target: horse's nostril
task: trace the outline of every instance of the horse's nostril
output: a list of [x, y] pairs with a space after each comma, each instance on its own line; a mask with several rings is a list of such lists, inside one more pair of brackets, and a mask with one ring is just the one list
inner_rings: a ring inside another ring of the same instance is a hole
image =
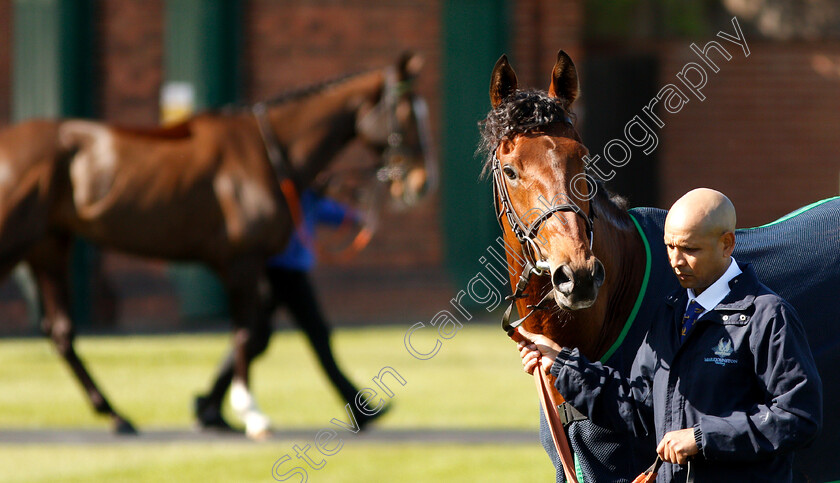
[[564, 293], [570, 293], [574, 285], [574, 273], [567, 263], [557, 268], [552, 275], [552, 281], [555, 289]]
[[600, 286], [604, 282], [605, 278], [605, 270], [603, 265], [600, 261], [596, 259], [593, 269], [593, 280], [596, 286]]

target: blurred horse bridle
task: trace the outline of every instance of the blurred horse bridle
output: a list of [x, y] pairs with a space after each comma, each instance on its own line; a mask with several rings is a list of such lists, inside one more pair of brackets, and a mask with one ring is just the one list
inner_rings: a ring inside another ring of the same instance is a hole
[[429, 185], [429, 190], [433, 190], [437, 184], [437, 163], [432, 141], [428, 107], [424, 98], [412, 92], [412, 79], [400, 80], [394, 67], [386, 71], [382, 97], [379, 103], [359, 121], [359, 125], [370, 125], [375, 116], [383, 114], [386, 119], [387, 132], [374, 128], [374, 139], [386, 146], [382, 153], [382, 166], [376, 171], [376, 178], [382, 183], [404, 179], [407, 174], [404, 161], [410, 150], [407, 146], [405, 131], [399, 120], [397, 112], [400, 100], [408, 94], [410, 98], [414, 120], [417, 126], [420, 149], [423, 155], [425, 168]]
[[[407, 174], [404, 161], [409, 150], [406, 146], [404, 130], [398, 119], [397, 110], [401, 97], [411, 92], [411, 80], [399, 80], [396, 69], [392, 67], [386, 70], [382, 97], [375, 107], [358, 121], [358, 125], [367, 125], [382, 138], [377, 140], [387, 146], [382, 153], [382, 165], [376, 172], [375, 178], [382, 184], [404, 178]], [[270, 163], [289, 207], [296, 231], [307, 241], [311, 241], [310, 236], [305, 230], [298, 186], [293, 178], [293, 171], [286, 157], [282, 146], [268, 119], [268, 106], [284, 102], [284, 97], [279, 99], [255, 103], [250, 109], [255, 119]], [[423, 154], [429, 192], [437, 185], [437, 166], [435, 152], [433, 148], [427, 103], [421, 96], [411, 93], [412, 112], [417, 126], [420, 149]], [[349, 245], [335, 258], [339, 260], [349, 259], [366, 247], [378, 225], [378, 216], [367, 216], [365, 220], [365, 224]], [[375, 120], [374, 114], [380, 114], [383, 109], [387, 120], [387, 132], [378, 126], [371, 126]], [[376, 190], [375, 201], [379, 205], [378, 193], [382, 190]]]

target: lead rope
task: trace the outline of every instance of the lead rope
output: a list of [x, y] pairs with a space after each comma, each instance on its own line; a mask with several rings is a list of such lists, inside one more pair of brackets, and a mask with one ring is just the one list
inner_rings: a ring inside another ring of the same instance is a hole
[[646, 470], [641, 474], [634, 479], [632, 483], [650, 483], [655, 481], [657, 477], [658, 472], [661, 467], [663, 461], [658, 455], [655, 462]]
[[[563, 398], [549, 382], [543, 373], [541, 365], [538, 358], [537, 366], [534, 370], [533, 374], [542, 409], [547, 421], [554, 445], [562, 464], [565, 477], [568, 483], [578, 483], [575, 468], [574, 459], [564, 427], [557, 410], [558, 405], [565, 402]], [[518, 331], [513, 330], [507, 335], [516, 342], [528, 342]]]

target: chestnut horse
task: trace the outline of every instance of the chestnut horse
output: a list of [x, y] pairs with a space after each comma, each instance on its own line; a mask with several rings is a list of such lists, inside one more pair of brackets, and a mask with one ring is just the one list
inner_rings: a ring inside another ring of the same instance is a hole
[[267, 435], [268, 420], [258, 409], [248, 390], [250, 362], [267, 347], [269, 321], [261, 308], [260, 287], [266, 287], [264, 268], [267, 257], [282, 251], [299, 217], [297, 193], [306, 188], [344, 146], [357, 139], [383, 157], [381, 179], [390, 182], [392, 195], [411, 202], [425, 190], [425, 119], [417, 111], [424, 102], [413, 93], [413, 80], [422, 65], [422, 59], [406, 53], [394, 65], [349, 76], [296, 91], [251, 107], [199, 114], [174, 127], [150, 130], [128, 129], [86, 120], [28, 121], [0, 131], [0, 276], [5, 277], [18, 262], [26, 262], [31, 268], [40, 291], [44, 312], [43, 329], [85, 390], [96, 412], [110, 417], [116, 432], [133, 433], [135, 428], [111, 406], [74, 350], [74, 328], [68, 312], [69, 295], [68, 270], [70, 240], [76, 235], [100, 246], [140, 256], [204, 263], [216, 272], [227, 290], [234, 327], [233, 374], [220, 374], [205, 406], [221, 407], [221, 400], [232, 378], [239, 391], [233, 408], [245, 421], [249, 436]]
[[[485, 171], [492, 171], [497, 212], [504, 236], [514, 292], [512, 299], [523, 319], [510, 324], [505, 316], [503, 326], [522, 324], [529, 331], [546, 335], [562, 346], [577, 347], [588, 358], [627, 372], [659, 306], [678, 285], [668, 264], [663, 241], [664, 210], [646, 208], [627, 210], [623, 200], [609, 195], [603, 185], [588, 176], [583, 156], [588, 152], [576, 130], [570, 108], [578, 95], [578, 77], [572, 60], [561, 50], [553, 69], [548, 92], [519, 90], [515, 73], [503, 55], [491, 74], [490, 96], [493, 109], [482, 123], [482, 151], [487, 155]], [[791, 303], [801, 315], [823, 381], [825, 402], [840, 401], [840, 296], [840, 197], [817, 202], [766, 226], [737, 230], [735, 258], [753, 265], [760, 280]], [[635, 434], [620, 434], [592, 423], [566, 404], [560, 407], [575, 458], [579, 480], [594, 481], [605, 478], [630, 481], [650, 464], [654, 457], [653, 428], [639, 428]], [[826, 404], [823, 433], [809, 448], [796, 453], [795, 470], [796, 478], [823, 481], [840, 479], [840, 463], [829, 454], [840, 445], [840, 417]], [[566, 480], [543, 419], [542, 442], [557, 467], [558, 482]]]

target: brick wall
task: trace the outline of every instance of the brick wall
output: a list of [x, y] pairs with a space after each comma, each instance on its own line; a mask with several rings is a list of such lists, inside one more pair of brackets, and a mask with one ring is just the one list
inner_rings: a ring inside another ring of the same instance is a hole
[[141, 2], [130, 0], [111, 0], [99, 3], [97, 38], [98, 44], [98, 61], [99, 89], [97, 112], [105, 120], [125, 125], [154, 125], [158, 123], [159, 115], [158, 95], [163, 76], [163, 0], [152, 0]]
[[[389, 2], [366, 0], [335, 2], [288, 1], [281, 4], [266, 0], [255, 0], [248, 3], [245, 11], [244, 98], [253, 101], [273, 96], [285, 90], [351, 72], [393, 64], [403, 51], [410, 50], [422, 54], [426, 61], [415, 90], [425, 97], [429, 105], [435, 139], [440, 139], [438, 127], [440, 72], [440, 2], [436, 0], [405, 0]], [[332, 319], [357, 321], [398, 320], [413, 316], [422, 317], [433, 307], [441, 306], [452, 296], [442, 262], [443, 238], [438, 220], [439, 212], [438, 195], [433, 195], [419, 206], [400, 212], [385, 210], [379, 229], [367, 249], [347, 263], [320, 263], [314, 274], [328, 314]], [[359, 146], [352, 146], [335, 162], [344, 164], [363, 157], [368, 164], [377, 162], [370, 153]]]
[[[707, 98], [703, 103], [694, 98], [678, 113], [664, 116], [666, 126], [661, 132], [661, 172], [663, 195], [660, 204], [666, 208], [685, 192], [695, 187], [705, 186], [721, 190], [731, 198], [738, 212], [738, 225], [742, 227], [764, 224], [808, 203], [838, 194], [840, 177], [840, 42], [808, 42], [784, 43], [755, 41], [750, 43], [751, 56], [745, 58], [740, 48], [733, 45], [731, 62], [721, 62], [719, 74], [709, 73], [708, 85], [702, 90]], [[689, 41], [675, 41], [663, 47], [661, 53], [661, 85], [676, 81], [674, 75], [688, 62], [696, 62], [697, 58], [689, 49]]]
[[[416, 88], [429, 102], [433, 120], [433, 131], [437, 133], [439, 69], [439, 6], [437, 1], [363, 2], [279, 2], [253, 0], [243, 7], [242, 101], [254, 101], [276, 95], [286, 90], [359, 70], [389, 65], [406, 49], [424, 54], [426, 63]], [[424, 303], [441, 304], [448, 293], [431, 286], [447, 283], [441, 262], [442, 237], [438, 225], [437, 195], [417, 207], [401, 213], [385, 212], [379, 230], [368, 248], [352, 261], [339, 264], [323, 263], [314, 273], [331, 319], [341, 321], [392, 320], [407, 310], [421, 314]], [[124, 124], [155, 124], [158, 119], [158, 94], [162, 76], [163, 35], [162, 0], [157, 0], [137, 12], [137, 2], [125, 1], [103, 2], [100, 17], [101, 78], [100, 111], [103, 119]], [[105, 265], [122, 300], [123, 317], [145, 325], [158, 310], [158, 317], [175, 322], [175, 303], [167, 295], [172, 289], [162, 265], [110, 253], [105, 256]], [[401, 301], [401, 306], [387, 305], [372, 308], [367, 296], [378, 288], [387, 292], [387, 299]], [[365, 156], [372, 163], [371, 154], [358, 147], [351, 147], [338, 162]], [[413, 299], [407, 294], [420, 290], [427, 296]], [[413, 277], [408, 275], [422, 266], [423, 274]], [[144, 284], [130, 283], [128, 279], [140, 277]], [[429, 282], [418, 286], [417, 277]], [[438, 297], [428, 297], [437, 289]]]
[[557, 51], [561, 49], [567, 52], [578, 67], [582, 64], [583, 49], [581, 48], [584, 23], [584, 8], [582, 0], [564, 0], [553, 2], [547, 2], [540, 0], [523, 0], [510, 3], [514, 22], [510, 29], [511, 45], [514, 65], [520, 85], [547, 90], [549, 86], [551, 70], [556, 60]]

